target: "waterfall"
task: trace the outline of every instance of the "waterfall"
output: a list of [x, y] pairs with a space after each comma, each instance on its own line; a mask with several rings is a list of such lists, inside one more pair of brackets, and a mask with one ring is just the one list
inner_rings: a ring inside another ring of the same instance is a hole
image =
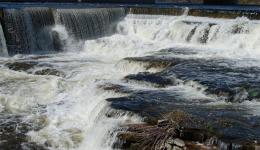
[[115, 26], [115, 22], [119, 21], [124, 15], [125, 17], [125, 13], [124, 9], [70, 9], [72, 10], [64, 9], [61, 9], [56, 11], [59, 15], [61, 24], [63, 24], [68, 30], [70, 34], [74, 36], [74, 38], [83, 40], [86, 39], [92, 39], [104, 36], [104, 35], [108, 35], [112, 33]]
[[[115, 32], [115, 27], [116, 23], [124, 17], [126, 13], [123, 8], [110, 8], [88, 9], [61, 9], [37, 8], [26, 8], [24, 9], [4, 9], [2, 18], [3, 32], [6, 37], [2, 36], [2, 44], [6, 38], [6, 46], [10, 55], [21, 54], [30, 54], [35, 53], [39, 54], [60, 51], [62, 48], [60, 43], [59, 34], [51, 29], [56, 25], [64, 25], [71, 36], [78, 40], [91, 39], [98, 38], [103, 36], [110, 35]], [[4, 47], [5, 43], [1, 45]]]
[[40, 53], [44, 51], [55, 51], [53, 43], [53, 36], [51, 30], [51, 29], [55, 24], [54, 18], [51, 10], [47, 8], [34, 8], [30, 9], [26, 9], [30, 16], [30, 18], [29, 18], [32, 24], [33, 28], [33, 36], [35, 40], [35, 51], [39, 52]]
[[6, 44], [6, 40], [5, 39], [4, 34], [1, 23], [0, 25], [0, 56], [8, 56], [8, 52]]
[[[26, 8], [22, 9], [4, 9], [1, 16], [0, 33], [0, 55], [18, 55], [0, 59], [0, 149], [17, 149], [26, 150], [30, 149], [77, 150], [111, 150], [120, 147], [119, 134], [127, 129], [128, 125], [145, 122], [153, 124], [168, 111], [187, 111], [187, 115], [176, 114], [189, 120], [190, 116], [205, 118], [206, 129], [215, 123], [215, 116], [220, 119], [221, 127], [227, 123], [228, 128], [235, 125], [231, 135], [237, 131], [240, 137], [248, 132], [249, 138], [260, 137], [254, 125], [260, 121], [253, 118], [260, 115], [259, 107], [260, 59], [260, 21], [245, 18], [227, 19], [188, 16], [190, 15], [187, 8], [181, 16], [127, 14], [126, 9], [118, 8], [63, 9], [35, 8]], [[257, 101], [246, 101], [247, 96], [252, 99], [257, 97]], [[223, 120], [234, 114], [227, 122]], [[240, 95], [245, 103], [240, 103]], [[225, 97], [232, 99], [226, 103]], [[206, 122], [208, 118], [212, 118], [212, 122]], [[238, 123], [243, 122], [241, 129]], [[244, 117], [237, 120], [237, 116]], [[182, 133], [174, 129], [177, 134]], [[200, 124], [199, 120], [193, 123]], [[250, 124], [244, 124], [248, 120]], [[45, 54], [40, 56], [36, 54]]]
[[3, 23], [3, 28], [5, 35], [8, 51], [10, 55], [13, 55], [18, 53], [23, 54], [30, 54], [35, 48], [35, 44], [33, 36], [33, 32], [32, 25], [30, 21], [28, 12], [24, 10], [9, 9], [5, 9], [7, 10], [4, 10]]

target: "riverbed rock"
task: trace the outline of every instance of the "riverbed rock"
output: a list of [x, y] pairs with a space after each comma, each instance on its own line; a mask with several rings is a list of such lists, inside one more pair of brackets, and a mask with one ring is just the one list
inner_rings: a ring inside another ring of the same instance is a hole
[[157, 123], [158, 127], [161, 127], [166, 126], [170, 124], [170, 121], [166, 119], [162, 119], [164, 120], [158, 120], [158, 125]]
[[130, 80], [142, 82], [145, 82], [150, 83], [156, 86], [157, 87], [161, 88], [173, 85], [176, 85], [178, 82], [173, 79], [161, 76], [160, 74], [145, 72], [143, 72], [141, 73], [129, 75], [125, 77], [125, 80], [129, 81]]
[[23, 116], [15, 115], [11, 114], [7, 114], [7, 112], [3, 113], [1, 111], [0, 116], [0, 149], [3, 150], [23, 150], [27, 149], [34, 150], [47, 150], [47, 148], [45, 148], [41, 145], [28, 141], [26, 134], [27, 133], [32, 130], [37, 130], [38, 126], [39, 125], [32, 126], [32, 123], [23, 121]]
[[172, 150], [173, 148], [174, 147], [170, 144], [166, 143], [164, 147], [165, 150]]
[[184, 149], [177, 146], [173, 146], [172, 150], [182, 150]]
[[173, 145], [174, 143], [174, 139], [171, 137], [167, 139], [166, 142], [167, 143]]
[[31, 69], [37, 65], [37, 63], [35, 62], [9, 62], [11, 63], [6, 63], [5, 66], [10, 69], [16, 71], [25, 71], [25, 72], [29, 70], [30, 69]]
[[184, 147], [185, 146], [185, 142], [182, 140], [178, 138], [177, 138], [172, 141], [174, 145], [178, 146], [179, 147]]
[[56, 76], [63, 77], [66, 75], [64, 73], [56, 69], [50, 68], [45, 69], [39, 70], [34, 73], [36, 75], [51, 75]]

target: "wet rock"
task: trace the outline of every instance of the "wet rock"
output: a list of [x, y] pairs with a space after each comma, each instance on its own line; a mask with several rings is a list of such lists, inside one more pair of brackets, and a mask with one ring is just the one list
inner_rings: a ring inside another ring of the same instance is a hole
[[177, 138], [172, 141], [173, 143], [172, 144], [177, 146], [180, 147], [184, 147], [185, 145], [184, 141], [178, 138]]
[[166, 143], [164, 147], [165, 150], [172, 150], [173, 148], [174, 147], [170, 144]]
[[[47, 64], [41, 64], [37, 62], [14, 62], [12, 63], [6, 63], [5, 66], [12, 70], [17, 71], [23, 71], [28, 73], [31, 74], [33, 73], [33, 69], [37, 68], [38, 67], [52, 67], [51, 65]], [[62, 72], [56, 69], [52, 68], [44, 68], [46, 69], [42, 69], [34, 72], [35, 75], [51, 75], [56, 76], [65, 77], [65, 74]]]
[[[134, 75], [130, 75], [125, 78], [127, 80], [133, 80], [146, 82], [154, 84], [157, 87], [165, 87], [173, 85], [180, 84], [179, 78], [185, 82], [193, 81], [206, 88], [207, 86], [206, 93], [216, 95], [220, 97], [225, 97], [227, 101], [232, 102], [242, 102], [246, 100], [260, 99], [260, 85], [260, 81], [258, 77], [260, 74], [260, 68], [256, 67], [246, 67], [246, 68], [234, 66], [232, 61], [222, 60], [215, 60], [193, 59], [184, 59], [164, 56], [163, 52], [164, 53], [172, 53], [178, 55], [178, 50], [172, 49], [174, 50], [169, 49], [167, 50], [162, 50], [160, 56], [148, 56], [140, 58], [128, 58], [127, 60], [129, 61], [147, 63], [148, 68], [152, 67], [160, 67], [165, 69], [160, 72], [154, 73], [149, 73], [145, 72]], [[192, 54], [192, 51], [185, 51], [182, 53]]]
[[3, 150], [29, 150], [27, 149], [34, 150], [47, 150], [47, 149], [40, 145], [38, 145], [35, 143], [29, 142], [27, 137], [26, 134], [28, 132], [35, 129], [37, 125], [33, 126], [28, 122], [24, 122], [24, 120], [22, 120], [23, 116], [13, 115], [14, 114], [1, 113], [0, 116], [0, 149]]
[[39, 70], [34, 73], [36, 75], [50, 75], [62, 77], [65, 77], [65, 74], [62, 72], [56, 69], [50, 68], [45, 69]]
[[[110, 98], [106, 100], [110, 102], [111, 102], [111, 106], [116, 109], [131, 111], [140, 115], [144, 117], [152, 118], [160, 116], [161, 113], [167, 111], [165, 112], [172, 110], [173, 105], [169, 104], [173, 102], [178, 103], [178, 100], [175, 95], [166, 91], [138, 91], [140, 92], [132, 93], [130, 96], [124, 97]], [[154, 120], [152, 119], [147, 119], [150, 120]]]
[[170, 121], [166, 119], [162, 119], [164, 120], [158, 120], [158, 124], [157, 122], [158, 127], [161, 127], [166, 126], [170, 124]]
[[[156, 127], [161, 128], [168, 127], [167, 123], [158, 126], [157, 120], [164, 121], [165, 119], [175, 123], [178, 130], [174, 132], [180, 137], [175, 137], [185, 141], [193, 141], [202, 143], [205, 145], [197, 147], [204, 148], [208, 148], [206, 145], [210, 140], [213, 146], [208, 146], [213, 149], [220, 140], [227, 140], [232, 143], [238, 143], [242, 141], [251, 142], [256, 139], [260, 139], [259, 126], [259, 117], [250, 116], [251, 110], [249, 110], [243, 106], [231, 105], [202, 105], [212, 101], [211, 100], [195, 99], [191, 98], [187, 99], [181, 95], [172, 87], [170, 92], [166, 89], [154, 90], [149, 90], [130, 92], [128, 96], [109, 99], [113, 108], [117, 109], [130, 111], [136, 113], [145, 118], [156, 118], [152, 125], [156, 125]], [[203, 93], [218, 98], [213, 100], [224, 99], [229, 102], [239, 103], [248, 100], [258, 99], [260, 95], [259, 88], [260, 82], [259, 78], [260, 72], [260, 68], [256, 67], [246, 67], [246, 68], [234, 66], [232, 61], [223, 60], [185, 59], [165, 58], [145, 57], [143, 58], [137, 58], [131, 61], [136, 61], [151, 64], [151, 60], [155, 60], [156, 64], [160, 64], [160, 61], [165, 62], [168, 64], [161, 72], [153, 73], [142, 73], [135, 75], [131, 75], [132, 79], [138, 76], [140, 81], [148, 82], [152, 83], [150, 79], [144, 79], [150, 75], [165, 79], [170, 79], [174, 78], [181, 79], [185, 85], [193, 88], [197, 86], [202, 87], [199, 91], [206, 89]], [[170, 49], [160, 52], [157, 55], [165, 55], [162, 53], [171, 53]], [[173, 114], [167, 116], [164, 115], [170, 112]], [[195, 86], [189, 84], [190, 82], [195, 83]], [[173, 110], [181, 110], [178, 112], [172, 112]], [[212, 137], [217, 137], [214, 141]]]
[[124, 78], [127, 80], [134, 80], [139, 81], [146, 82], [154, 84], [158, 87], [164, 87], [177, 84], [177, 82], [176, 82], [172, 79], [161, 76], [157, 74], [153, 74], [146, 72], [142, 72], [144, 73], [140, 73], [135, 75], [129, 75]]
[[107, 84], [101, 85], [99, 85], [99, 89], [100, 88], [106, 91], [113, 91], [119, 93], [130, 93], [135, 91], [125, 86], [116, 84], [108, 83]]
[[17, 71], [25, 71], [25, 72], [35, 67], [37, 64], [36, 62], [15, 62], [11, 63], [6, 63], [5, 66], [12, 70]]
[[[190, 105], [196, 100], [188, 100], [187, 102], [178, 95], [174, 94], [172, 88], [170, 94], [167, 90], [159, 91], [155, 90], [151, 91], [143, 91], [132, 93], [128, 96], [124, 97], [120, 97], [107, 99], [110, 103], [113, 108], [120, 110], [126, 110], [137, 114], [143, 117], [146, 122], [150, 124], [155, 124], [158, 126], [158, 120], [168, 120], [177, 124], [182, 127], [189, 128], [195, 130], [185, 130], [184, 135], [181, 139], [192, 140], [198, 140], [199, 142], [203, 142], [212, 135], [208, 133], [220, 135], [226, 139], [230, 138], [235, 139], [243, 139], [248, 141], [259, 138], [259, 123], [259, 117], [247, 117], [248, 111], [245, 109], [237, 106], [223, 105], [217, 106], [213, 106]], [[167, 126], [167, 123], [163, 125], [159, 125], [161, 127]], [[199, 129], [197, 131], [194, 129]]]
[[[179, 64], [182, 60], [177, 58], [163, 57], [147, 56], [145, 57], [134, 57], [126, 58], [123, 60], [130, 62], [134, 62], [141, 63], [145, 64], [145, 68], [148, 69], [154, 68], [159, 69], [165, 69], [165, 68]], [[162, 54], [166, 53], [170, 51], [173, 51], [177, 53], [181, 53], [181, 51], [179, 50], [167, 49], [165, 49], [158, 52], [158, 54]]]
[[166, 142], [167, 143], [171, 145], [174, 145], [174, 139], [171, 137], [167, 139]]
[[259, 89], [260, 81], [258, 77], [260, 74], [260, 68], [254, 67], [241, 68], [232, 66], [232, 62], [228, 62], [224, 60], [210, 60], [212, 61], [205, 60], [201, 60], [189, 60], [167, 69], [166, 71], [162, 72], [162, 75], [167, 77], [173, 76], [185, 81], [195, 81], [200, 84], [207, 87], [206, 92], [210, 94], [215, 94], [219, 96], [227, 96], [227, 101], [232, 102], [242, 102], [246, 100], [251, 100], [255, 98], [259, 98], [259, 90], [250, 90], [253, 89]]
[[173, 146], [172, 150], [182, 150], [184, 149], [177, 146]]
[[[167, 57], [164, 55], [170, 55], [168, 54], [177, 55], [194, 55], [198, 53], [196, 50], [187, 48], [166, 48], [168, 49], [163, 49], [157, 52], [156, 54], [160, 56], [155, 56], [153, 57], [149, 56], [152, 58], [156, 61], [169, 62], [167, 63], [172, 64], [169, 66], [173, 66], [178, 64], [184, 61], [183, 60], [183, 59], [171, 57]], [[192, 37], [197, 27], [195, 27], [191, 32], [189, 36], [188, 36], [186, 40], [188, 41], [192, 39], [189, 39]], [[146, 57], [148, 57], [147, 55]]]

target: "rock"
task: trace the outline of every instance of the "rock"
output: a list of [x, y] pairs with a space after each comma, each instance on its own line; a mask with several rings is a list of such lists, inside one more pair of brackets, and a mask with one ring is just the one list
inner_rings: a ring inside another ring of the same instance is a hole
[[173, 146], [173, 149], [171, 150], [182, 150], [184, 149], [177, 146]]
[[14, 62], [12, 63], [6, 63], [5, 66], [12, 70], [17, 71], [29, 71], [27, 70], [31, 69], [36, 65], [38, 64], [35, 62]]
[[166, 143], [173, 145], [174, 145], [174, 139], [172, 138], [170, 138], [166, 140]]
[[157, 123], [158, 127], [168, 126], [167, 125], [171, 122], [169, 120], [165, 119], [161, 120], [158, 120], [158, 125]]
[[187, 129], [187, 128], [184, 130], [182, 130], [182, 134], [181, 134], [180, 138], [186, 141], [194, 141], [201, 142], [201, 143], [205, 142], [205, 139], [207, 139], [211, 137], [211, 135], [206, 131], [208, 130], [194, 129]]
[[132, 74], [125, 77], [126, 82], [127, 81], [132, 80], [141, 82], [145, 82], [149, 83], [154, 84], [154, 86], [161, 88], [173, 85], [177, 85], [177, 81], [174, 80], [174, 79], [161, 76], [160, 74], [146, 72], [142, 72], [137, 74]]
[[172, 150], [173, 148], [171, 144], [166, 143], [164, 149], [167, 150]]
[[178, 138], [177, 138], [173, 140], [173, 144], [180, 147], [184, 147], [185, 145], [184, 141]]
[[56, 76], [63, 77], [66, 75], [64, 73], [58, 70], [50, 68], [45, 69], [39, 70], [34, 73], [36, 75], [51, 75]]

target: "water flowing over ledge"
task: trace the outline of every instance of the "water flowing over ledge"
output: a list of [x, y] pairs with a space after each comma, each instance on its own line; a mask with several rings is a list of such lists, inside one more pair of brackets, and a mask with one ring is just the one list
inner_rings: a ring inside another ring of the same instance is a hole
[[95, 9], [60, 9], [38, 8], [26, 8], [22, 9], [3, 9], [1, 20], [2, 24], [1, 31], [3, 33], [1, 37], [1, 43], [7, 43], [5, 44], [0, 44], [3, 50], [1, 55], [6, 55], [6, 48], [8, 51], [9, 55], [22, 54], [42, 53], [59, 51], [62, 49], [62, 39], [65, 37], [60, 37], [59, 33], [52, 29], [53, 26], [58, 25], [63, 25], [71, 36], [77, 40], [81, 39], [82, 40], [91, 39], [100, 37], [114, 33], [114, 29], [117, 22], [123, 18], [126, 14], [125, 9], [119, 8], [113, 8], [107, 9], [103, 8]]
[[[188, 9], [184, 10], [181, 16], [126, 14], [126, 9], [111, 9], [71, 10], [35, 9], [30, 8], [21, 10], [11, 9], [4, 10], [3, 35], [1, 44], [3, 53], [7, 50], [12, 57], [0, 57], [0, 148], [7, 149], [43, 149], [100, 150], [140, 148], [151, 149], [158, 145], [164, 148], [189, 148], [200, 147], [226, 149], [233, 148], [256, 147], [259, 143], [260, 105], [259, 101], [260, 95], [259, 78], [260, 22], [243, 17], [232, 19], [226, 19], [189, 16]], [[166, 130], [172, 138], [173, 142], [168, 143], [154, 140], [154, 132], [164, 136]], [[147, 139], [139, 139], [146, 135], [151, 138], [146, 146]], [[155, 141], [151, 147], [150, 141]]]

